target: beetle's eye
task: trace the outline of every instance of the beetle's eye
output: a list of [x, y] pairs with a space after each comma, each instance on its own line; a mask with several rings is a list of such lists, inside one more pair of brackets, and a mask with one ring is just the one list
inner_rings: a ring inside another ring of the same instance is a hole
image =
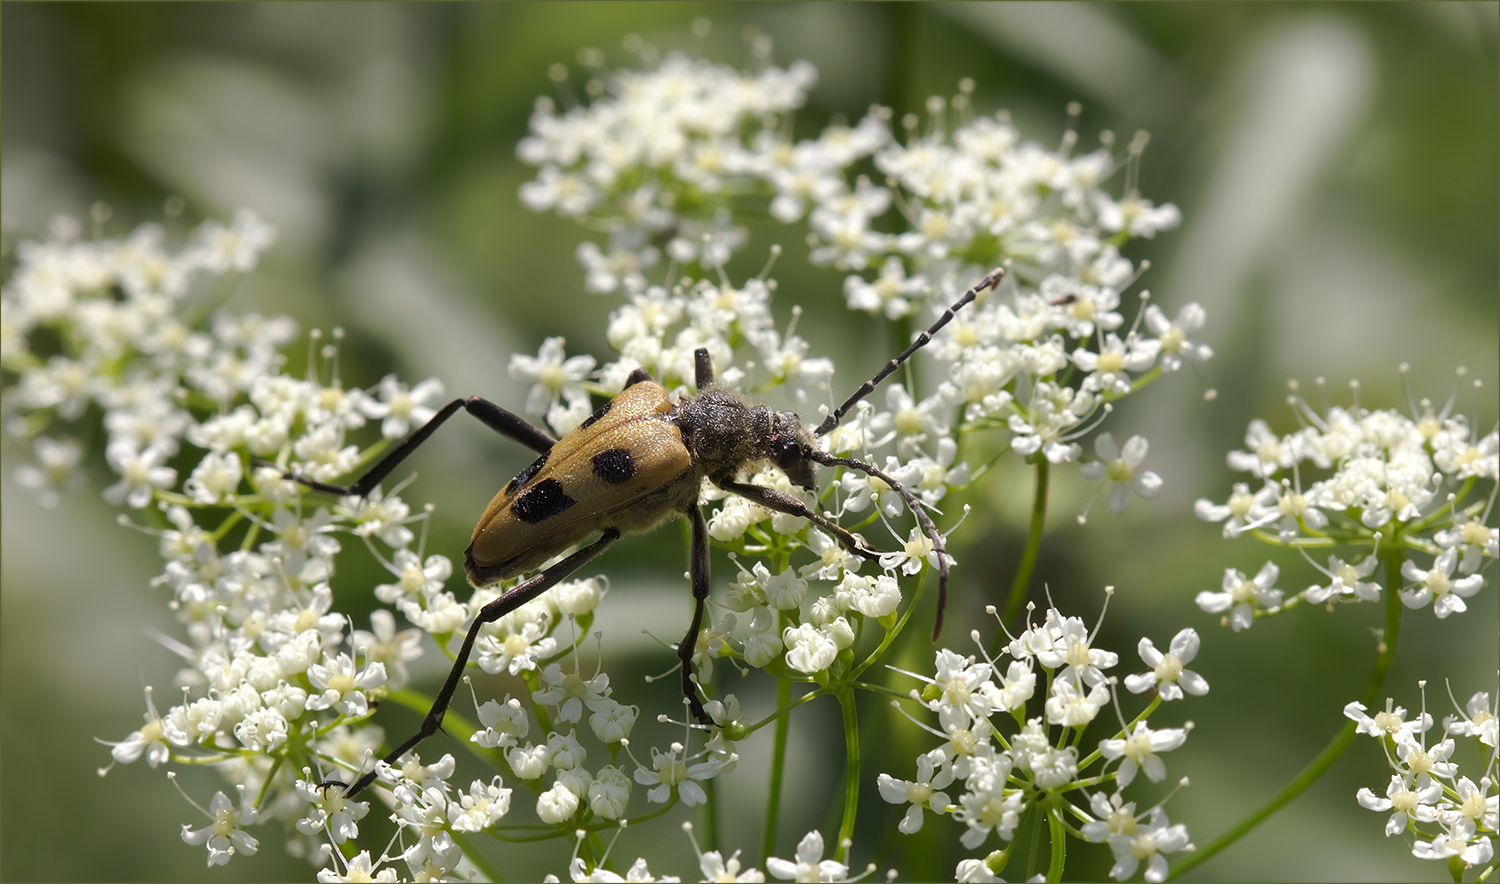
[[806, 454], [800, 445], [795, 442], [784, 442], [776, 444], [775, 462], [784, 472], [792, 473], [806, 463]]

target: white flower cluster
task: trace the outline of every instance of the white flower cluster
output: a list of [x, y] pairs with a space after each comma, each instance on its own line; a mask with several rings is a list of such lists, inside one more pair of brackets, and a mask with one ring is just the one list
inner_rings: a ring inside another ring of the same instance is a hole
[[[542, 170], [522, 191], [523, 202], [610, 232], [607, 248], [587, 242], [578, 251], [592, 291], [621, 292], [631, 301], [611, 321], [610, 343], [627, 358], [602, 372], [601, 387], [610, 392], [636, 364], [669, 378], [690, 379], [692, 349], [708, 345], [721, 368], [729, 365], [716, 323], [763, 323], [754, 343], [771, 385], [791, 380], [795, 403], [807, 402], [803, 381], [825, 380], [832, 364], [806, 358], [806, 344], [789, 332], [781, 341], [765, 316], [746, 316], [746, 308], [764, 309], [759, 281], [738, 289], [701, 280], [687, 301], [646, 280], [664, 237], [672, 266], [703, 272], [719, 268], [747, 239], [731, 222], [751, 198], [771, 200], [770, 213], [785, 223], [808, 221], [813, 261], [859, 271], [877, 269], [874, 280], [850, 274], [844, 286], [849, 307], [894, 319], [930, 322], [967, 287], [1001, 262], [1011, 267], [1006, 285], [957, 316], [928, 350], [946, 363], [943, 382], [923, 400], [896, 383], [883, 393], [886, 410], [852, 420], [831, 437], [830, 451], [866, 454], [894, 441], [900, 457], [879, 465], [933, 505], [974, 474], [956, 455], [958, 430], [1009, 429], [1014, 452], [1062, 464], [1081, 457], [1080, 439], [1096, 429], [1113, 400], [1212, 352], [1190, 338], [1206, 324], [1203, 308], [1189, 303], [1172, 319], [1151, 303], [1127, 326], [1120, 302], [1141, 271], [1119, 251], [1131, 237], [1149, 237], [1180, 222], [1175, 206], [1154, 207], [1136, 192], [1133, 178], [1147, 139], [1138, 136], [1118, 157], [1105, 147], [1073, 157], [1074, 132], [1055, 151], [1021, 139], [1006, 115], [972, 117], [969, 80], [950, 104], [933, 98], [925, 134], [908, 118], [906, 143], [892, 136], [889, 110], [875, 107], [855, 126], [831, 125], [815, 139], [793, 142], [786, 122], [814, 75], [804, 63], [751, 75], [673, 55], [655, 65], [648, 47], [645, 71], [615, 71], [593, 102], [558, 116], [551, 100], [541, 99], [519, 155]], [[1118, 514], [1135, 494], [1153, 497], [1161, 484], [1155, 473], [1137, 472], [1148, 446], [1137, 436], [1120, 452], [1112, 439], [1101, 439], [1088, 479], [1109, 485], [1109, 509]], [[850, 474], [843, 479], [855, 513], [875, 494], [864, 477]], [[577, 425], [588, 409], [553, 405], [546, 415], [555, 428]], [[553, 403], [564, 380], [582, 381], [545, 348], [539, 361], [554, 366]], [[854, 173], [860, 163], [874, 163], [887, 185]], [[1123, 195], [1114, 197], [1103, 186], [1124, 167]], [[894, 206], [902, 232], [878, 232]], [[690, 327], [672, 341], [663, 330], [685, 319]], [[900, 511], [891, 493], [880, 500], [891, 513]], [[532, 406], [549, 395], [539, 380]], [[728, 368], [731, 386], [742, 376], [739, 368]]]
[[[608, 233], [608, 244], [579, 247], [588, 290], [621, 294], [606, 333], [619, 358], [601, 366], [556, 338], [512, 360], [511, 375], [534, 384], [525, 407], [563, 435], [589, 417], [592, 395], [613, 395], [642, 367], [680, 398], [695, 384], [694, 351], [708, 349], [719, 385], [801, 408], [828, 401], [833, 367], [789, 327], [774, 326], [767, 274], [733, 286], [722, 266], [747, 237], [735, 220], [745, 198], [766, 199], [781, 222], [808, 221], [814, 261], [863, 272], [844, 281], [848, 306], [899, 321], [926, 322], [996, 265], [1008, 266], [1007, 283], [959, 313], [931, 342], [942, 380], [928, 397], [893, 382], [821, 440], [827, 452], [876, 464], [931, 510], [978, 474], [960, 454], [964, 430], [1000, 431], [1004, 449], [1049, 464], [1075, 462], [1116, 399], [1211, 352], [1188, 338], [1205, 325], [1202, 308], [1189, 304], [1172, 320], [1149, 304], [1127, 324], [1120, 301], [1141, 270], [1118, 251], [1130, 239], [1176, 225], [1176, 209], [1141, 200], [1132, 183], [1144, 139], [1116, 158], [1108, 148], [1075, 158], [1072, 133], [1056, 151], [1021, 141], [1005, 116], [970, 118], [967, 81], [952, 107], [936, 102], [927, 134], [893, 138], [885, 109], [801, 143], [786, 135], [815, 73], [806, 63], [748, 74], [680, 56], [654, 61], [644, 71], [618, 72], [588, 92], [597, 100], [562, 114], [541, 100], [520, 155], [541, 168], [521, 199]], [[396, 858], [423, 880], [455, 878], [464, 834], [500, 829], [513, 795], [499, 775], [452, 786], [453, 758], [425, 766], [414, 752], [377, 770], [377, 787], [397, 821], [399, 849], [376, 856], [347, 847], [369, 803], [344, 799], [332, 772], [370, 770], [384, 737], [369, 720], [376, 702], [402, 693], [424, 631], [443, 649], [508, 583], [458, 596], [447, 557], [427, 554], [412, 524], [427, 519], [390, 489], [320, 507], [284, 471], [322, 482], [343, 481], [434, 414], [444, 391], [439, 381], [345, 389], [337, 371], [338, 341], [322, 346], [305, 380], [281, 375], [282, 351], [297, 334], [290, 319], [222, 314], [203, 332], [183, 320], [192, 275], [250, 269], [272, 234], [250, 214], [227, 226], [207, 225], [174, 257], [157, 227], [145, 227], [122, 243], [80, 241], [66, 224], [47, 244], [25, 243], [0, 303], [7, 431], [31, 443], [37, 461], [18, 476], [53, 504], [82, 459], [82, 447], [48, 429], [102, 411], [115, 483], [105, 497], [134, 509], [160, 539], [164, 585], [185, 631], [182, 701], [160, 716], [147, 693], [147, 725], [113, 747], [117, 762], [216, 764], [242, 794], [238, 812], [221, 792], [210, 804], [211, 829], [183, 832], [217, 864], [256, 848], [244, 827], [277, 819], [297, 830], [292, 849], [325, 864], [320, 880], [394, 879]], [[811, 494], [768, 465], [744, 478], [842, 518], [887, 524], [893, 538], [868, 566], [820, 527], [704, 485], [710, 537], [733, 551], [739, 574], [695, 641], [692, 670], [705, 687], [719, 657], [827, 692], [853, 686], [908, 622], [938, 554], [928, 533], [891, 526], [907, 506], [890, 484], [853, 469], [836, 470], [825, 492]], [[527, 696], [478, 702], [473, 747], [537, 795], [535, 812], [554, 838], [626, 825], [634, 784], [650, 805], [702, 804], [705, 782], [735, 766], [736, 743], [778, 717], [745, 724], [732, 693], [705, 704], [718, 727], [637, 757], [629, 738], [642, 710], [615, 699], [608, 675], [581, 671], [577, 653], [608, 582], [598, 578], [566, 582], [479, 631], [471, 664], [522, 678]], [[1012, 644], [1009, 674], [943, 652], [937, 680], [962, 701], [927, 697], [951, 746], [920, 762], [913, 802], [962, 819], [971, 849], [994, 831], [1009, 839], [1028, 785], [1053, 792], [1079, 787], [1077, 750], [1048, 740], [1047, 727], [1085, 727], [1108, 702], [1112, 654], [1091, 649], [1083, 625], [1054, 612]], [[398, 631], [392, 611], [377, 609], [365, 633], [334, 611], [335, 557], [351, 534], [393, 575], [372, 592], [418, 628]], [[1186, 846], [1186, 835], [1156, 808], [1138, 815], [1116, 795], [1096, 840], [1110, 840], [1125, 871]], [[1108, 483], [1111, 511], [1160, 488], [1139, 436], [1120, 445], [1101, 433], [1084, 477]], [[1121, 788], [1138, 772], [1165, 777], [1158, 753], [1181, 744], [1185, 729], [1149, 730], [1143, 716], [1098, 747]], [[1197, 649], [1189, 630], [1163, 655], [1143, 639], [1141, 654], [1153, 671], [1127, 680], [1129, 689], [1170, 700], [1208, 687], [1183, 666]], [[812, 832], [791, 861], [767, 860], [771, 875], [843, 879], [848, 841], [830, 861]], [[1044, 714], [1001, 750], [988, 716], [1022, 709], [1035, 688], [1037, 663], [1049, 674]], [[704, 874], [740, 875], [737, 858], [701, 853]], [[574, 857], [574, 880], [615, 880], [600, 862]], [[647, 279], [661, 247], [671, 265], [661, 285]], [[1101, 189], [1119, 167], [1128, 171], [1120, 197]], [[610, 763], [587, 766], [589, 730]], [[882, 186], [852, 171], [864, 162], [888, 177]], [[961, 780], [966, 791], [952, 808], [941, 790]], [[893, 206], [905, 217], [904, 233], [880, 219]], [[960, 873], [981, 881], [985, 862]]]
[[[1269, 562], [1252, 581], [1233, 569], [1226, 571], [1222, 591], [1199, 593], [1197, 603], [1211, 613], [1230, 612], [1224, 620], [1236, 630], [1248, 628], [1257, 617], [1304, 603], [1328, 605], [1379, 600], [1383, 587], [1371, 579], [1384, 549], [1399, 549], [1401, 583], [1387, 573], [1386, 582], [1399, 588], [1401, 601], [1411, 609], [1431, 605], [1438, 619], [1466, 611], [1466, 603], [1486, 582], [1481, 570], [1493, 563], [1500, 549], [1500, 531], [1491, 526], [1500, 467], [1500, 429], [1480, 437], [1467, 416], [1453, 411], [1453, 399], [1439, 412], [1424, 398], [1408, 416], [1397, 411], [1333, 406], [1320, 413], [1299, 396], [1289, 397], [1302, 426], [1295, 432], [1279, 437], [1259, 418], [1249, 425], [1245, 450], [1228, 453], [1229, 466], [1255, 477], [1261, 488], [1238, 482], [1224, 505], [1200, 498], [1194, 510], [1203, 520], [1223, 522], [1226, 539], [1249, 534], [1266, 541], [1305, 549], [1346, 544], [1355, 547], [1354, 555], [1329, 555], [1327, 568], [1308, 560], [1324, 577], [1283, 605], [1283, 591], [1273, 588], [1279, 570]], [[1489, 483], [1489, 495], [1475, 502], [1466, 502], [1480, 483]], [[1426, 569], [1405, 556], [1412, 553], [1432, 559]]]
[[[39, 464], [18, 471], [19, 482], [40, 492], [42, 504], [53, 507], [79, 464], [81, 450], [74, 440], [39, 435], [53, 417], [75, 421], [92, 405], [103, 411], [109, 464], [122, 478], [106, 493], [109, 500], [140, 508], [152, 499], [152, 489], [173, 484], [177, 471], [163, 465], [177, 454], [183, 437], [194, 422], [186, 410], [181, 379], [189, 378], [195, 391], [220, 400], [248, 389], [248, 380], [276, 364], [277, 350], [296, 330], [287, 320], [221, 319], [208, 333], [190, 328], [178, 319], [196, 277], [251, 270], [275, 233], [252, 212], [241, 211], [229, 227], [210, 221], [197, 228], [186, 245], [172, 253], [161, 226], [145, 224], [123, 240], [81, 240], [76, 219], [58, 218], [47, 241], [24, 240], [16, 248], [17, 265], [0, 294], [0, 368], [7, 372], [6, 429], [12, 437], [31, 440]], [[200, 492], [206, 494], [221, 477], [215, 476]], [[46, 338], [43, 350], [32, 344]]]
[[[305, 506], [306, 488], [283, 478], [283, 468], [324, 481], [348, 474], [388, 444], [429, 420], [443, 388], [434, 379], [410, 388], [389, 376], [372, 391], [344, 389], [332, 371], [338, 348], [326, 346], [306, 381], [280, 375], [281, 348], [296, 336], [290, 319], [220, 314], [206, 333], [185, 325], [189, 274], [249, 270], [272, 233], [244, 212], [230, 229], [207, 223], [183, 252], [168, 254], [159, 228], [146, 226], [121, 243], [70, 239], [76, 225], [62, 222], [48, 244], [21, 243], [17, 270], [4, 292], [7, 429], [34, 444], [40, 463], [17, 471], [51, 505], [79, 459], [80, 446], [42, 433], [86, 419], [90, 404], [103, 411], [109, 466], [121, 477], [103, 495], [141, 512], [166, 564], [155, 585], [167, 587], [188, 641], [171, 644], [188, 663], [177, 675], [182, 701], [159, 714], [148, 687], [146, 724], [111, 747], [115, 762], [215, 764], [242, 793], [238, 810], [219, 792], [204, 812], [214, 823], [206, 829], [183, 828], [184, 841], [207, 847], [211, 865], [258, 849], [245, 827], [280, 820], [298, 833], [290, 846], [316, 863], [328, 862], [334, 846], [355, 839], [370, 802], [344, 799], [340, 787], [324, 785], [334, 768], [368, 770], [384, 736], [369, 720], [374, 703], [407, 684], [407, 663], [422, 653], [418, 629], [399, 630], [389, 609], [372, 613], [371, 631], [355, 630], [334, 609], [335, 560], [345, 535], [359, 538], [394, 577], [373, 593], [444, 645], [500, 588], [479, 590], [462, 602], [446, 587], [453, 565], [443, 556], [426, 556], [410, 523], [426, 519], [393, 493], [341, 499], [332, 508]], [[584, 637], [607, 582], [595, 578], [565, 582], [481, 632], [473, 662], [486, 670], [526, 676], [538, 719], [550, 725], [543, 743], [523, 742], [531, 726], [518, 701], [483, 703], [475, 744], [503, 751], [515, 777], [541, 791], [536, 813], [564, 833], [592, 820], [624, 821], [632, 777], [612, 766], [588, 771], [576, 727], [586, 712], [593, 735], [616, 751], [626, 743], [640, 710], [613, 700], [607, 674], [585, 680], [560, 665]], [[491, 828], [506, 814], [510, 792], [497, 777], [452, 790], [453, 758], [425, 767], [414, 754], [378, 771], [400, 829], [400, 857], [414, 877], [451, 879], [461, 856], [451, 834]], [[636, 769], [635, 781], [653, 784], [648, 801], [702, 803], [702, 781], [734, 766], [734, 746], [722, 738], [689, 757], [679, 743]], [[394, 881], [395, 869], [365, 852], [319, 876], [342, 881], [367, 874]], [[345, 435], [379, 419], [383, 438], [362, 451]], [[547, 771], [557, 771], [550, 789], [540, 788]]]
[[802, 61], [786, 71], [769, 65], [754, 75], [673, 53], [649, 71], [618, 71], [608, 79], [609, 98], [558, 115], [551, 99], [539, 98], [530, 123], [532, 135], [519, 143], [520, 158], [541, 168], [536, 179], [522, 187], [521, 200], [534, 211], [551, 210], [578, 221], [597, 222], [612, 235], [607, 253], [591, 243], [580, 247], [578, 257], [589, 271], [588, 288], [593, 291], [640, 290], [646, 281], [641, 271], [657, 262], [657, 250], [649, 244], [655, 234], [668, 234], [667, 254], [676, 262], [719, 268], [745, 237], [725, 216], [684, 219], [674, 210], [702, 196], [735, 189], [740, 179], [769, 173], [783, 145], [772, 127], [754, 148], [743, 144], [740, 133], [747, 121], [766, 121], [801, 105], [816, 75], [812, 65]]
[[375, 611], [371, 631], [346, 634], [347, 619], [332, 611], [334, 563], [344, 533], [393, 547], [398, 564], [413, 558], [410, 508], [394, 495], [306, 511], [297, 485], [284, 481], [279, 470], [253, 468], [262, 457], [326, 479], [345, 473], [360, 460], [358, 447], [343, 444], [345, 432], [378, 417], [388, 438], [433, 415], [425, 401], [442, 390], [432, 381], [411, 392], [390, 377], [380, 384], [379, 397], [315, 379], [299, 380], [279, 374], [282, 348], [297, 334], [291, 319], [219, 314], [204, 332], [183, 319], [194, 303], [193, 276], [251, 271], [275, 233], [247, 210], [227, 227], [208, 221], [174, 255], [160, 226], [144, 225], [123, 241], [76, 239], [76, 222], [58, 222], [50, 241], [20, 243], [17, 266], [0, 299], [5, 314], [6, 426], [12, 435], [32, 439], [41, 466], [20, 468], [20, 481], [41, 491], [43, 504], [54, 504], [77, 458], [77, 445], [41, 434], [85, 418], [91, 404], [102, 412], [108, 464], [120, 479], [103, 492], [106, 500], [138, 510], [158, 542], [165, 568], [154, 584], [166, 587], [188, 642], [171, 644], [187, 662], [176, 678], [182, 701], [159, 714], [148, 688], [146, 724], [111, 749], [115, 761], [214, 763], [241, 789], [242, 805], [236, 812], [221, 792], [204, 812], [215, 821], [208, 830], [183, 830], [184, 841], [207, 845], [211, 865], [257, 848], [243, 826], [282, 818], [312, 840], [293, 844], [320, 862], [335, 844], [354, 837], [368, 803], [342, 802], [337, 789], [315, 789], [295, 776], [304, 767], [357, 769], [382, 739], [378, 728], [357, 725], [369, 716], [372, 701], [407, 682], [406, 663], [420, 653], [416, 631], [397, 632], [389, 611]]
[[[942, 648], [936, 653], [934, 677], [907, 673], [927, 684], [910, 696], [938, 717], [938, 728], [917, 724], [946, 742], [916, 758], [916, 779], [907, 781], [881, 773], [878, 783], [881, 796], [889, 803], [911, 805], [898, 827], [905, 835], [921, 830], [926, 812], [949, 814], [967, 827], [960, 841], [969, 850], [983, 846], [992, 834], [1010, 842], [1025, 812], [1046, 795], [1048, 801], [1076, 791], [1088, 800], [1088, 809], [1071, 805], [1065, 814], [1054, 805], [1046, 812], [1084, 821], [1076, 833], [1093, 842], [1108, 842], [1117, 860], [1110, 874], [1120, 881], [1132, 876], [1141, 862], [1147, 863], [1146, 881], [1164, 881], [1168, 865], [1163, 854], [1192, 849], [1184, 825], [1171, 825], [1159, 805], [1139, 814], [1121, 795], [1140, 771], [1152, 782], [1162, 782], [1168, 774], [1160, 754], [1182, 746], [1191, 727], [1153, 729], [1146, 721], [1162, 702], [1207, 693], [1209, 685], [1200, 675], [1184, 668], [1197, 654], [1200, 639], [1191, 628], [1178, 632], [1165, 655], [1142, 637], [1138, 650], [1149, 671], [1126, 677], [1125, 686], [1133, 693], [1154, 695], [1151, 704], [1129, 723], [1117, 712], [1120, 729], [1083, 760], [1078, 756], [1082, 733], [1113, 700], [1116, 680], [1103, 672], [1119, 662], [1116, 653], [1092, 647], [1093, 636], [1083, 622], [1049, 607], [1043, 622], [1012, 638], [1002, 651], [1012, 659], [1006, 667], [983, 651], [983, 663]], [[1006, 849], [960, 863], [956, 873], [959, 881], [997, 881], [1010, 851]], [[1027, 718], [1027, 705], [1037, 693], [1039, 667], [1045, 677], [1042, 716]], [[1025, 723], [1015, 734], [1003, 734], [1001, 726], [1012, 721]], [[1088, 792], [1091, 787], [1114, 781], [1114, 793]], [[950, 793], [957, 783], [962, 789], [955, 802]], [[1100, 770], [1086, 770], [1102, 760]]]
[[[1455, 876], [1475, 867], [1482, 867], [1477, 880], [1485, 880], [1494, 874], [1494, 837], [1499, 831], [1500, 798], [1494, 793], [1500, 768], [1497, 764], [1497, 712], [1488, 692], [1478, 692], [1455, 714], [1443, 720], [1444, 738], [1429, 747], [1426, 734], [1435, 721], [1425, 710], [1409, 720], [1406, 710], [1387, 699], [1385, 710], [1369, 716], [1363, 704], [1354, 701], [1344, 708], [1344, 714], [1356, 723], [1358, 732], [1379, 739], [1393, 773], [1382, 798], [1367, 787], [1359, 790], [1356, 798], [1362, 807], [1380, 813], [1390, 813], [1385, 829], [1386, 836], [1409, 835], [1414, 857], [1448, 862]], [[1456, 738], [1472, 739], [1481, 757], [1482, 774], [1476, 778], [1462, 774], [1455, 759]]]
[[[848, 865], [833, 859], [823, 859], [824, 843], [821, 833], [814, 829], [800, 840], [793, 861], [769, 856], [766, 861], [767, 870], [778, 879], [797, 881], [834, 882], [858, 881], [875, 869], [873, 863], [860, 875], [850, 879]], [[757, 868], [743, 866], [736, 850], [727, 860], [720, 851], [702, 851], [693, 835], [693, 823], [686, 822], [681, 825], [688, 836], [698, 857], [703, 882], [761, 884], [767, 879]], [[631, 865], [623, 876], [605, 867], [610, 849], [595, 863], [589, 863], [575, 852], [568, 869], [573, 882], [676, 882], [682, 880], [675, 876], [653, 876], [644, 858], [639, 858]], [[559, 877], [549, 874], [542, 879], [546, 882], [559, 882]]]

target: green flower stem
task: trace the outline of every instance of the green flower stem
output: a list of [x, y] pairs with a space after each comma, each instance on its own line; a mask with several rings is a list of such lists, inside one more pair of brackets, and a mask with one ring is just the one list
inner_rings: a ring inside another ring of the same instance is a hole
[[706, 800], [702, 813], [703, 843], [713, 850], [719, 850], [719, 827], [717, 785], [719, 781], [718, 776], [702, 782], [706, 795]]
[[1294, 546], [1302, 548], [1325, 548], [1349, 543], [1362, 542], [1367, 538], [1353, 536], [1336, 538], [1327, 536], [1312, 538], [1300, 538], [1292, 544], [1284, 543], [1278, 534], [1267, 532], [1262, 529], [1253, 529], [1250, 533], [1255, 539], [1272, 546]]
[[221, 751], [210, 755], [181, 755], [173, 753], [170, 759], [175, 763], [186, 765], [216, 765], [234, 758], [247, 758], [254, 754], [249, 749], [236, 752], [225, 752]]
[[[776, 727], [774, 737], [768, 800], [761, 862], [772, 855], [775, 849], [776, 836], [789, 727], [789, 715], [779, 712], [789, 712], [791, 705], [791, 680], [779, 677], [778, 683]], [[817, 692], [808, 692], [810, 697]]]
[[[808, 684], [813, 685], [814, 689], [802, 695], [795, 700], [788, 700], [788, 705], [780, 706], [776, 711], [759, 721], [744, 728], [744, 736], [748, 736], [775, 721], [784, 721], [792, 710], [827, 693], [826, 689], [817, 686], [810, 679], [792, 678], [788, 676], [777, 676], [779, 680], [784, 680], [788, 686], [788, 699], [791, 684]], [[779, 699], [782, 694], [778, 693]]]
[[837, 862], [847, 863], [848, 844], [852, 841], [858, 802], [860, 771], [860, 749], [856, 706], [852, 689], [845, 684], [835, 694], [841, 707], [846, 748], [846, 775], [844, 809], [834, 856]]
[[1424, 533], [1438, 522], [1445, 518], [1451, 518], [1459, 508], [1459, 504], [1470, 493], [1477, 479], [1472, 476], [1465, 480], [1456, 493], [1452, 503], [1439, 508], [1417, 522], [1408, 526], [1406, 530], [1408, 537]]
[[216, 544], [221, 541], [224, 537], [244, 516], [241, 511], [235, 510], [229, 514], [219, 526], [210, 534], [211, 538]]
[[[574, 837], [579, 830], [590, 834], [632, 826], [661, 817], [676, 807], [680, 801], [674, 789], [671, 799], [660, 808], [642, 816], [619, 821], [599, 819], [593, 819], [584, 825], [572, 827], [537, 824], [531, 824], [485, 829], [484, 833], [500, 841], [508, 843], [530, 843]], [[506, 833], [539, 829], [539, 834], [517, 837], [512, 837]]]
[[[475, 756], [484, 761], [496, 770], [504, 770], [503, 757], [498, 749], [487, 749], [471, 741], [471, 736], [480, 729], [450, 708], [445, 714], [442, 730], [455, 738]], [[426, 695], [408, 688], [389, 692], [388, 699], [400, 705], [413, 710], [425, 716], [432, 706], [434, 700]]]
[[1038, 849], [1041, 829], [1041, 818], [1044, 814], [1043, 808], [1038, 804], [1034, 803], [1025, 810], [1020, 824], [1018, 828], [1018, 843], [1023, 837], [1027, 845], [1025, 879], [1029, 881], [1037, 874]]
[[264, 777], [261, 788], [257, 794], [252, 806], [259, 811], [262, 807], [270, 787], [273, 782], [278, 771], [285, 761], [287, 756], [284, 755], [276, 758], [271, 767]]
[[460, 848], [465, 858], [490, 882], [502, 882], [506, 880], [496, 866], [478, 850], [471, 836], [465, 833], [455, 831], [451, 833], [454, 841]]
[[[1114, 739], [1120, 739], [1128, 737], [1132, 730], [1141, 722], [1146, 720], [1163, 702], [1159, 693], [1157, 693], [1147, 707], [1130, 721], [1124, 728], [1115, 735]], [[1097, 749], [1079, 761], [1077, 766], [1079, 770], [1085, 770], [1102, 756], [1101, 751]], [[1081, 740], [1082, 729], [1080, 729], [1078, 734]]]
[[[1356, 722], [1348, 720], [1325, 748], [1285, 787], [1265, 805], [1246, 818], [1207, 847], [1197, 851], [1170, 867], [1169, 879], [1176, 879], [1224, 849], [1302, 793], [1325, 773], [1353, 741], [1356, 734]], [[1375, 664], [1361, 700], [1367, 709], [1377, 706], [1393, 658], [1398, 638], [1402, 606], [1399, 593], [1402, 584], [1401, 569], [1404, 559], [1404, 546], [1394, 538], [1392, 542], [1383, 547], [1383, 562], [1386, 573], [1384, 629]]]
[[349, 470], [350, 474], [358, 475], [365, 467], [375, 462], [377, 458], [381, 456], [392, 441], [383, 437], [359, 453], [359, 461]]
[[246, 551], [253, 548], [254, 542], [258, 539], [258, 535], [261, 529], [259, 522], [252, 520], [240, 547], [240, 551]]
[[1032, 517], [1026, 545], [1005, 607], [1002, 623], [1011, 625], [1025, 600], [1026, 593], [1037, 559], [1045, 516], [1049, 482], [1049, 463], [1044, 456], [1038, 456], [1036, 463], [1035, 495], [1032, 510]]
[[[901, 353], [912, 342], [913, 324], [909, 314], [896, 320], [886, 323], [889, 337], [889, 345], [894, 353]], [[922, 398], [917, 387], [916, 360], [908, 360], [905, 364], [906, 380], [910, 382], [910, 387], [907, 392], [912, 396], [913, 400], [918, 401]]]
[[[1132, 381], [1130, 393], [1134, 393], [1142, 389], [1162, 374], [1161, 367], [1159, 363], [1146, 373], [1136, 378]], [[1105, 401], [1113, 401], [1124, 396], [1107, 396]]]
[[900, 634], [916, 609], [921, 599], [930, 567], [924, 567], [918, 580], [918, 584], [906, 609], [894, 626], [887, 630], [878, 647], [860, 663], [850, 671], [848, 679], [853, 680], [863, 674], [873, 663], [882, 658], [889, 647]]
[[850, 683], [853, 687], [872, 692], [886, 694], [894, 698], [902, 700], [907, 700], [911, 699], [909, 692], [904, 692], [888, 686], [860, 681], [851, 681]]
[[1046, 812], [1049, 826], [1049, 833], [1051, 844], [1051, 859], [1046, 878], [1047, 882], [1056, 882], [1061, 881], [1065, 863], [1066, 853], [1066, 834], [1057, 810], [1050, 807]]

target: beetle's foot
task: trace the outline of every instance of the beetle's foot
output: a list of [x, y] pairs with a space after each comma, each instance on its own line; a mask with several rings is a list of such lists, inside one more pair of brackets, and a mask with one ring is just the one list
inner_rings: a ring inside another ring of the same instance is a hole
[[707, 727], [719, 727], [718, 723], [713, 720], [708, 714], [703, 704], [695, 693], [686, 697], [690, 712], [700, 725]]

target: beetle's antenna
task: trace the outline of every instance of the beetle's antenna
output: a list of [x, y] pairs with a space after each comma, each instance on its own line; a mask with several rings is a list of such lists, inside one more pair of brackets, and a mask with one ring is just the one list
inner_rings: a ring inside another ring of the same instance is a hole
[[[863, 472], [884, 482], [899, 494], [916, 517], [917, 521], [932, 543], [937, 558], [939, 579], [938, 609], [933, 635], [934, 642], [941, 631], [946, 600], [946, 586], [948, 574], [948, 564], [943, 537], [921, 505], [903, 485], [874, 466], [852, 458], [840, 458], [814, 448], [809, 454], [809, 458], [820, 464], [828, 466], [843, 466]], [[876, 501], [877, 510], [880, 504]]]
[[947, 309], [933, 325], [919, 335], [913, 343], [895, 358], [891, 359], [881, 371], [863, 385], [847, 400], [830, 414], [814, 432], [814, 436], [821, 437], [834, 429], [848, 410], [874, 390], [879, 383], [893, 372], [914, 353], [929, 342], [933, 336], [953, 318], [956, 312], [974, 300], [982, 290], [995, 288], [1004, 277], [1006, 269], [997, 267]]

